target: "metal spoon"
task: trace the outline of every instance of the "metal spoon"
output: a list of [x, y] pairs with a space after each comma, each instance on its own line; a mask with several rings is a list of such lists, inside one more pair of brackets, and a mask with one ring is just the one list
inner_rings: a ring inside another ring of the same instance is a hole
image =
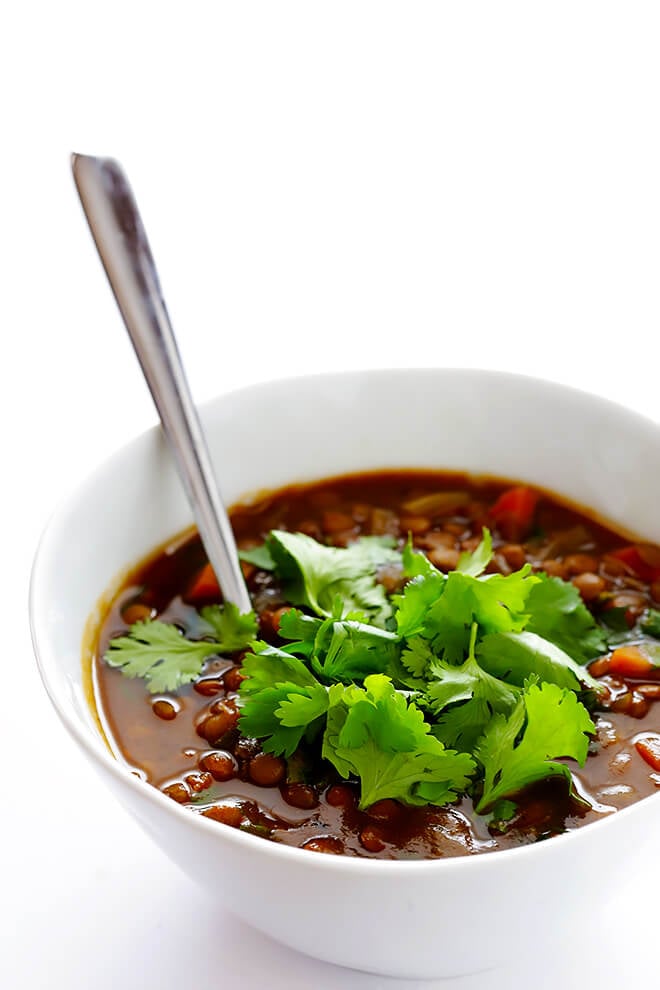
[[226, 601], [234, 603], [241, 612], [249, 612], [252, 607], [241, 569], [231, 526], [217, 486], [204, 434], [189, 389], [146, 235], [131, 188], [121, 167], [114, 160], [72, 154], [72, 170], [77, 189], [93, 238], [155, 404], [196, 521], [203, 544]]

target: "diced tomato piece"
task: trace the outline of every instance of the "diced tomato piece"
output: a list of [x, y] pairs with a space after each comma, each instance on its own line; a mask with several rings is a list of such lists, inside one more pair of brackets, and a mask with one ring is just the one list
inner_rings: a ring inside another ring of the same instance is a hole
[[185, 595], [186, 601], [193, 603], [199, 601], [218, 600], [220, 596], [220, 589], [214, 572], [210, 564], [206, 564], [198, 574], [189, 589]]
[[624, 563], [639, 579], [650, 583], [660, 578], [660, 567], [656, 566], [644, 559], [643, 553], [639, 546], [630, 545], [617, 550], [610, 552], [609, 556], [617, 559]]
[[619, 647], [612, 652], [609, 665], [608, 672], [612, 674], [617, 674], [623, 677], [638, 678], [646, 677], [654, 667], [652, 663], [639, 647], [633, 645]]
[[539, 495], [525, 486], [517, 486], [502, 493], [490, 509], [490, 516], [497, 525], [502, 536], [509, 541], [519, 541], [525, 538], [532, 528]]
[[649, 734], [635, 742], [635, 747], [640, 755], [654, 771], [660, 772], [660, 736]]

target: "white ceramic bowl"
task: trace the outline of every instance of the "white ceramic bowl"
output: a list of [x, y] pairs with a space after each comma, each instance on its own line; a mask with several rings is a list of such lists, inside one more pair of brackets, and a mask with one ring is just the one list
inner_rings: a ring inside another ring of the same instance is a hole
[[[192, 520], [159, 432], [155, 428], [131, 443], [100, 467], [53, 517], [39, 547], [33, 571], [30, 608], [34, 643], [44, 684], [62, 721], [120, 800], [169, 857], [213, 893], [231, 911], [285, 944], [328, 961], [388, 975], [423, 977], [460, 974], [489, 968], [535, 945], [554, 944], [579, 932], [585, 943], [617, 889], [617, 874], [633, 870], [660, 827], [660, 795], [647, 799], [603, 821], [538, 845], [461, 859], [394, 862], [319, 855], [266, 841], [190, 813], [114, 761], [102, 742], [84, 695], [81, 658], [83, 630], [101, 595], [119, 574]], [[329, 375], [260, 385], [218, 398], [202, 411], [223, 493], [229, 504], [254, 491], [349, 472], [390, 467], [446, 468], [519, 479], [554, 491], [651, 541], [660, 542], [660, 427], [609, 402], [547, 382], [480, 371], [426, 370]]]

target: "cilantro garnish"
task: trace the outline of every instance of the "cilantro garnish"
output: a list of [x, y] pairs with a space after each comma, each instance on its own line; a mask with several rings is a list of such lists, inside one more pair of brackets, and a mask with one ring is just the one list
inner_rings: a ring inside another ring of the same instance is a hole
[[132, 625], [127, 635], [116, 637], [110, 641], [104, 659], [110, 666], [120, 668], [124, 676], [144, 678], [151, 693], [172, 692], [198, 678], [207, 659], [214, 655], [232, 652], [247, 646], [256, 634], [256, 619], [253, 613], [242, 615], [233, 603], [222, 606], [216, 605], [201, 610], [202, 619], [210, 635], [208, 639], [193, 641], [187, 638], [173, 625], [157, 620], [140, 621]]
[[[511, 716], [494, 715], [474, 753], [484, 768], [484, 782], [482, 796], [476, 807], [477, 813], [483, 813], [499, 800], [517, 792], [529, 784], [553, 775], [562, 775], [571, 780], [570, 769], [563, 763], [557, 762], [557, 757], [570, 757], [583, 766], [586, 759], [589, 741], [588, 735], [596, 730], [587, 711], [572, 692], [550, 683], [529, 683]], [[526, 721], [524, 733], [519, 737]]]
[[649, 654], [649, 659], [658, 654], [658, 645], [648, 640], [660, 640], [660, 611], [653, 608], [646, 609], [637, 622], [630, 626], [628, 620], [628, 609], [624, 607], [611, 607], [601, 613], [600, 618], [603, 628], [603, 633], [610, 649], [628, 643], [643, 643], [645, 649]]
[[451, 572], [447, 577], [443, 592], [428, 610], [424, 628], [424, 635], [433, 642], [434, 649], [446, 660], [453, 663], [460, 662], [467, 654], [472, 624], [477, 623], [480, 631], [487, 633], [523, 630], [526, 621], [525, 608], [527, 597], [536, 580], [527, 567], [506, 577], [498, 574], [488, 575], [479, 579], [457, 571]]
[[258, 652], [245, 658], [242, 669], [247, 678], [241, 685], [241, 695], [245, 700], [241, 717], [241, 728], [244, 734], [263, 739], [264, 751], [289, 756], [297, 749], [304, 737], [311, 738], [328, 708], [328, 691], [310, 672], [302, 661], [276, 648], [263, 644], [254, 647]]
[[284, 579], [288, 600], [295, 604], [307, 606], [316, 614], [323, 617], [333, 617], [335, 603], [339, 599], [343, 613], [359, 611], [371, 617], [375, 624], [383, 625], [393, 612], [383, 587], [376, 579], [377, 569], [384, 564], [401, 561], [400, 553], [392, 549], [394, 540], [384, 537], [365, 537], [346, 548], [325, 546], [305, 534], [273, 530], [266, 543], [279, 575]]
[[262, 570], [271, 571], [275, 570], [275, 563], [266, 543], [250, 549], [239, 550], [239, 556], [240, 560], [252, 564]]
[[[283, 649], [292, 654], [304, 656], [308, 661], [313, 672], [330, 683], [336, 681], [350, 682], [363, 679], [370, 674], [386, 672], [397, 662], [400, 650], [399, 637], [394, 633], [364, 622], [360, 613], [351, 613], [345, 618], [332, 618], [323, 620], [308, 616], [296, 609], [291, 609], [282, 618], [278, 632], [284, 640], [294, 640], [283, 645]], [[341, 607], [337, 607], [337, 615], [341, 614]]]
[[203, 607], [200, 612], [202, 623], [199, 630], [204, 634], [212, 637], [219, 647], [217, 652], [228, 653], [243, 649], [254, 639], [257, 629], [256, 617], [253, 612], [242, 614], [235, 605], [229, 603], [225, 605], [211, 605]]
[[516, 815], [518, 810], [516, 803], [506, 799], [501, 799], [493, 805], [489, 815], [489, 831], [503, 832], [507, 830], [509, 824]]
[[589, 674], [587, 670], [552, 642], [531, 631], [487, 634], [481, 642], [478, 651], [479, 662], [484, 669], [510, 683], [522, 686], [529, 676], [536, 674], [546, 681], [578, 692], [585, 686], [597, 691], [601, 690], [599, 683]]
[[447, 578], [439, 572], [433, 572], [424, 576], [420, 574], [412, 579], [406, 586], [402, 594], [394, 597], [397, 608], [396, 622], [399, 636], [406, 638], [410, 638], [425, 632], [427, 617], [431, 605], [438, 600], [444, 590]]
[[[640, 625], [643, 632], [653, 638], [660, 639], [660, 611], [653, 609], [648, 609], [643, 616]], [[621, 611], [625, 612], [625, 610], [610, 610], [613, 611]]]
[[312, 657], [312, 668], [321, 676], [330, 681], [349, 681], [362, 680], [370, 674], [387, 672], [399, 652], [399, 642], [396, 634], [353, 620], [341, 621], [327, 620], [320, 628], [315, 639]]
[[579, 664], [586, 663], [605, 651], [607, 646], [605, 633], [594, 621], [593, 617], [584, 604], [578, 590], [572, 583], [544, 575], [537, 575], [537, 582], [530, 592], [526, 605], [530, 616], [526, 626], [527, 630], [549, 640], [567, 653]]
[[[173, 691], [198, 677], [209, 656], [252, 648], [242, 661], [240, 731], [260, 740], [265, 751], [297, 760], [308, 754], [322, 754], [341, 776], [360, 780], [362, 809], [385, 797], [413, 804], [442, 804], [468, 794], [476, 796], [478, 813], [492, 810], [493, 821], [503, 822], [516, 812], [510, 799], [530, 783], [558, 773], [571, 780], [564, 757], [583, 762], [593, 724], [580, 698], [598, 699], [599, 686], [584, 665], [607, 649], [606, 630], [594, 620], [573, 584], [533, 573], [528, 565], [507, 576], [486, 573], [493, 554], [491, 536], [486, 529], [475, 552], [461, 555], [456, 570], [444, 575], [409, 542], [400, 553], [389, 538], [366, 537], [345, 548], [325, 546], [303, 534], [274, 530], [263, 545], [240, 555], [259, 568], [272, 570], [292, 608], [281, 617], [277, 647], [256, 639], [256, 619], [228, 605], [202, 608], [194, 627], [201, 639], [189, 640], [175, 627], [159, 621], [138, 623], [110, 644], [105, 659], [129, 677], [144, 677], [150, 691]], [[400, 593], [389, 596], [378, 580], [379, 568], [396, 562], [407, 581]], [[643, 634], [660, 637], [660, 612], [648, 611], [639, 624]]]
[[337, 769], [343, 777], [358, 776], [361, 782], [360, 808], [365, 808], [383, 798], [395, 798], [410, 804], [442, 804], [455, 799], [467, 786], [475, 767], [474, 760], [468, 754], [449, 751], [430, 734], [430, 727], [419, 708], [395, 689], [390, 679], [382, 675], [370, 675], [365, 679], [364, 688], [336, 686], [330, 690], [330, 706], [322, 753]]
[[459, 572], [475, 578], [481, 576], [486, 569], [491, 560], [493, 555], [492, 540], [489, 530], [484, 529], [482, 540], [473, 553], [463, 553], [459, 559], [456, 569]]
[[468, 658], [461, 665], [451, 665], [440, 659], [433, 660], [429, 666], [429, 681], [426, 692], [426, 698], [430, 708], [439, 718], [432, 730], [435, 736], [446, 744], [470, 751], [484, 731], [494, 713], [509, 713], [516, 704], [519, 693], [516, 687], [488, 673], [478, 662], [475, 655], [477, 624], [473, 623], [471, 632]]

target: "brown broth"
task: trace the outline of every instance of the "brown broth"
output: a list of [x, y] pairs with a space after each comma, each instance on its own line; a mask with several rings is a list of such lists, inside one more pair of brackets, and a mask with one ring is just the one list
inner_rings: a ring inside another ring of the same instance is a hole
[[[476, 815], [469, 797], [449, 806], [413, 808], [387, 800], [366, 811], [357, 810], [357, 786], [339, 779], [332, 768], [320, 764], [309, 754], [288, 761], [289, 786], [260, 787], [250, 780], [250, 761], [261, 751], [257, 741], [241, 739], [234, 729], [212, 745], [197, 729], [225, 701], [233, 702], [237, 692], [223, 689], [222, 678], [241, 658], [213, 659], [205, 667], [200, 683], [182, 688], [175, 697], [153, 697], [140, 680], [130, 680], [101, 660], [111, 637], [127, 631], [127, 608], [137, 603], [194, 636], [197, 612], [184, 596], [207, 559], [197, 536], [188, 534], [133, 570], [101, 622], [93, 664], [96, 706], [113, 751], [149, 783], [185, 800], [192, 812], [201, 812], [282, 843], [351, 855], [401, 859], [438, 857], [496, 850], [536, 841], [593, 822], [653, 793], [660, 787], [660, 776], [642, 758], [633, 744], [640, 734], [660, 732], [660, 710], [652, 700], [622, 711], [606, 710], [597, 715], [597, 733], [584, 769], [567, 760], [583, 802], [571, 797], [565, 781], [557, 777], [532, 786], [520, 797], [518, 814], [503, 832], [491, 831], [484, 817]], [[495, 556], [492, 569], [505, 572], [519, 568], [520, 543], [513, 544], [488, 518], [488, 508], [512, 482], [444, 473], [407, 471], [338, 478], [311, 485], [292, 486], [233, 509], [230, 515], [239, 546], [258, 545], [272, 528], [298, 529], [326, 542], [343, 545], [364, 534], [387, 533], [402, 541], [412, 529], [414, 542], [442, 566], [447, 552], [473, 548], [486, 521], [493, 529]], [[583, 572], [577, 565], [596, 558], [595, 572], [605, 587], [591, 604], [597, 611], [616, 603], [617, 596], [628, 595], [632, 614], [653, 603], [652, 588], [625, 569], [614, 567], [606, 555], [627, 541], [583, 512], [541, 492], [533, 534], [521, 548], [533, 567], [574, 579]], [[286, 602], [272, 576], [247, 566], [247, 580], [264, 637], [277, 642], [273, 613]], [[466, 491], [469, 497], [449, 511], [413, 512], [402, 508], [407, 502], [441, 491]], [[234, 761], [235, 775], [227, 781], [210, 780], [200, 763], [210, 753], [222, 752]], [[613, 696], [623, 708], [636, 685], [606, 677]], [[158, 700], [174, 705], [176, 717], [165, 719], [153, 713]]]

